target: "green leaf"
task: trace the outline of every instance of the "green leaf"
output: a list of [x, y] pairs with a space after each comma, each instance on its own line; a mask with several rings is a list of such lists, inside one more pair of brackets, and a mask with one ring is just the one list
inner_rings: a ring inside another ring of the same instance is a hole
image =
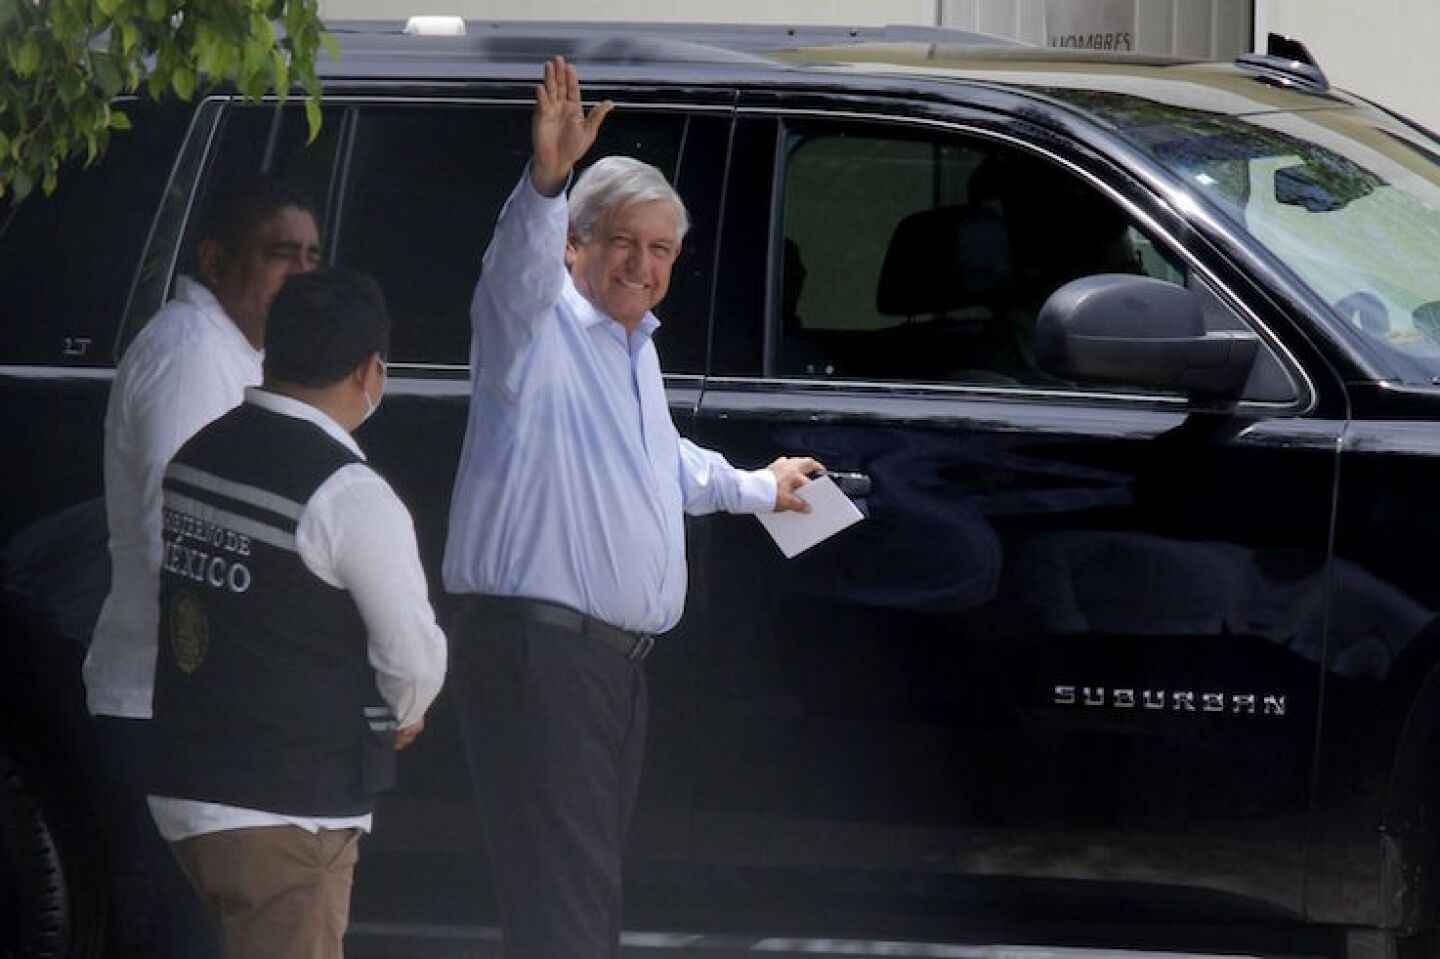
[[124, 85], [124, 79], [113, 57], [105, 52], [96, 52], [91, 59], [93, 75], [102, 95], [107, 99], [113, 98], [120, 92]]
[[113, 18], [117, 10], [120, 8], [121, 0], [96, 0], [99, 9], [104, 16]]
[[339, 44], [333, 35], [328, 32], [321, 32], [319, 35], [320, 41], [331, 60], [338, 63], [341, 58], [341, 52]]
[[104, 115], [108, 109], [103, 102], [97, 100], [93, 97], [83, 97], [71, 106], [69, 119], [72, 125], [78, 129], [88, 130], [104, 123]]
[[155, 21], [159, 21], [166, 18], [167, 8], [166, 0], [146, 0], [146, 13], [151, 20]]
[[304, 9], [296, 0], [286, 0], [283, 21], [287, 35], [293, 39], [301, 30], [305, 21]]
[[195, 61], [198, 71], [212, 77], [222, 74], [219, 69], [220, 51], [224, 48], [216, 39], [216, 33], [206, 24], [202, 23], [197, 26], [194, 43]]
[[71, 68], [66, 70], [61, 76], [58, 85], [58, 90], [61, 101], [66, 104], [72, 104], [81, 97], [85, 88], [85, 78], [79, 70]]
[[16, 169], [12, 183], [12, 187], [17, 200], [23, 200], [32, 191], [34, 184], [34, 175], [23, 166]]
[[276, 91], [283, 97], [290, 87], [288, 58], [282, 50], [277, 48], [272, 51], [272, 61], [275, 80], [274, 85]]
[[322, 111], [318, 97], [311, 97], [306, 100], [305, 108], [308, 130], [307, 143], [313, 143], [319, 134], [322, 126]]
[[171, 84], [176, 94], [182, 101], [189, 102], [193, 97], [196, 90], [197, 80], [194, 71], [186, 67], [177, 67], [171, 77]]
[[3, 157], [9, 154], [10, 146], [10, 140], [3, 130], [0, 130], [0, 157]]
[[55, 2], [51, 1], [47, 6], [53, 36], [63, 41], [74, 41], [78, 34], [86, 33], [81, 18], [71, 6], [63, 2]]
[[109, 129], [127, 131], [132, 129], [132, 124], [127, 114], [115, 109], [110, 114], [108, 120]]
[[15, 72], [22, 78], [32, 76], [38, 68], [40, 63], [40, 43], [36, 36], [30, 35], [20, 45], [18, 50], [13, 56]]

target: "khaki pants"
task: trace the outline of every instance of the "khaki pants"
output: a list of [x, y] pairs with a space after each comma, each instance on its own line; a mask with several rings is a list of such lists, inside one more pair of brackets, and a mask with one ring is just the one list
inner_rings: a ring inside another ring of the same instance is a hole
[[201, 835], [170, 844], [178, 860], [199, 893], [205, 909], [223, 932], [226, 959], [341, 959], [354, 872], [358, 854], [359, 830], [322, 830], [316, 835], [292, 825], [231, 830]]

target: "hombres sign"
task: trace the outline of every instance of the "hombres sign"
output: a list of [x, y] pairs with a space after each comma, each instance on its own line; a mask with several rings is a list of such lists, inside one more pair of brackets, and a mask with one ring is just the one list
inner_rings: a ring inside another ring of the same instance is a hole
[[1136, 0], [1047, 0], [1045, 11], [1045, 29], [1048, 45], [1054, 47], [1124, 51], [1133, 49], [1136, 23]]

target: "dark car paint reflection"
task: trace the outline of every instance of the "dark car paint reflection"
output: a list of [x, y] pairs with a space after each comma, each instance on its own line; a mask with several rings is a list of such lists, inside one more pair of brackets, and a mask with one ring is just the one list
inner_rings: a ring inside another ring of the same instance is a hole
[[110, 587], [110, 564], [107, 546], [108, 537], [104, 500], [98, 498], [87, 500], [38, 521], [13, 535], [0, 550], [0, 591], [8, 608], [20, 612], [51, 634], [73, 642], [82, 649], [88, 648], [98, 614]]
[[[1077, 513], [1132, 505], [1134, 477], [1033, 454], [1034, 441], [1020, 435], [943, 437], [933, 433], [882, 428], [847, 430], [842, 439], [825, 428], [796, 428], [779, 434], [785, 448], [809, 450], [827, 464], [865, 464], [875, 490], [866, 503], [870, 518], [803, 562], [781, 566], [782, 589], [811, 598], [842, 598], [845, 602], [918, 613], [961, 613], [995, 600], [1004, 568], [1006, 618], [1017, 631], [1053, 635], [1246, 635], [1262, 638], [1318, 665], [1325, 661], [1327, 577], [1317, 559], [1282, 550], [1259, 551], [1232, 543], [1182, 540], [1149, 534], [1099, 529], [1028, 533], [1019, 527], [1001, 538], [991, 520], [1041, 513]], [[1332, 574], [1337, 603], [1330, 626], [1330, 671], [1347, 678], [1383, 679], [1396, 654], [1434, 612], [1349, 561], [1338, 559]]]

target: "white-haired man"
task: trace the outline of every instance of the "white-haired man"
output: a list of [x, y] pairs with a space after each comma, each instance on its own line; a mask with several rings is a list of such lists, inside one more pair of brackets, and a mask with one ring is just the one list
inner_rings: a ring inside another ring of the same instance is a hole
[[764, 470], [738, 471], [719, 455], [680, 438], [671, 419], [651, 333], [660, 325], [651, 311], [664, 298], [687, 224], [683, 203], [658, 170], [630, 158], [608, 156], [581, 175], [567, 201], [562, 191], [612, 106], [607, 100], [585, 113], [574, 68], [559, 57], [545, 66], [532, 121], [533, 158], [500, 216], [471, 305], [473, 397], [452, 503], [444, 567], [445, 588], [457, 597], [453, 634], [456, 685], [471, 768], [478, 791], [508, 955], [531, 959], [584, 959], [617, 954], [621, 925], [621, 856], [638, 785], [645, 738], [646, 686], [640, 663], [656, 635], [674, 627], [683, 609], [686, 588], [683, 513], [807, 510], [796, 492], [821, 465], [808, 457], [781, 457]]

